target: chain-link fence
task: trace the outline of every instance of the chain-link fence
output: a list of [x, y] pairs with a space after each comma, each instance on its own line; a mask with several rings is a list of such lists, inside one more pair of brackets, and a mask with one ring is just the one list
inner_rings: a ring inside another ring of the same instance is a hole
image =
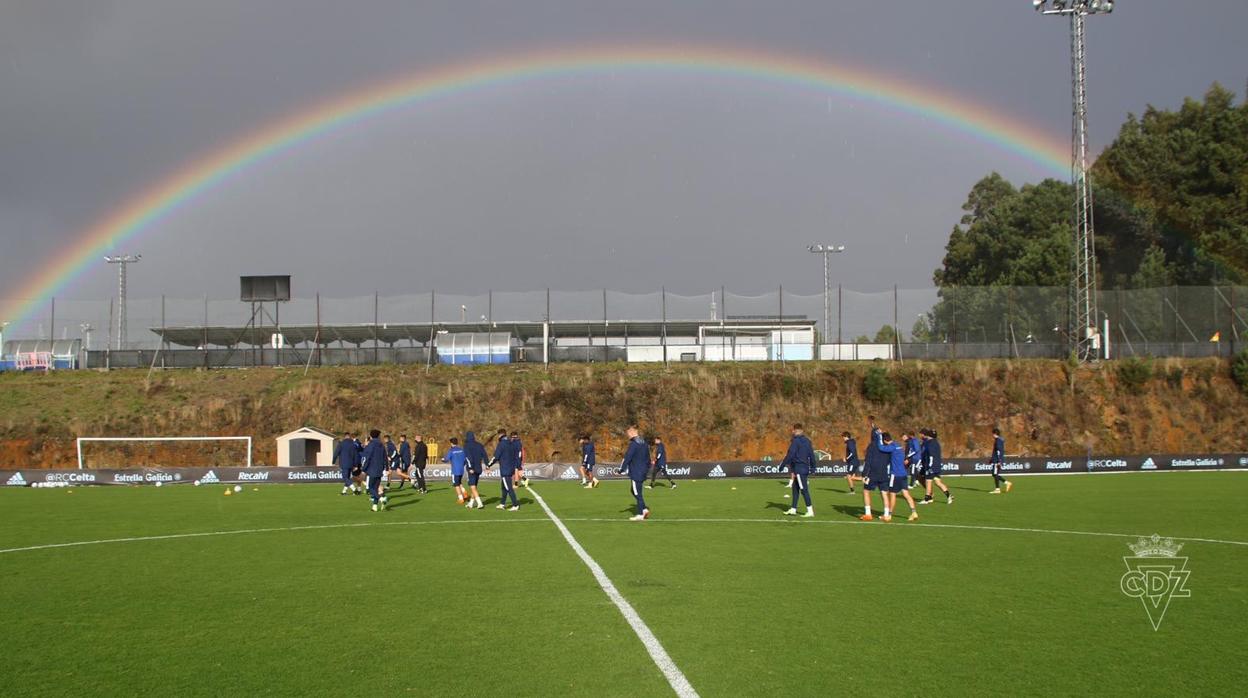
[[[589, 337], [608, 335], [593, 328], [626, 322], [755, 322], [762, 324], [796, 321], [815, 323], [818, 345], [888, 344], [903, 358], [1064, 356], [1069, 328], [1068, 289], [1036, 287], [954, 287], [861, 292], [836, 286], [826, 294], [800, 295], [781, 289], [758, 295], [740, 295], [722, 288], [698, 295], [681, 295], [661, 290], [639, 295], [606, 290], [505, 292], [464, 295], [431, 292], [394, 296], [331, 297], [315, 295], [261, 308], [235, 300], [167, 297], [128, 299], [123, 328], [117, 300], [47, 300], [41, 311], [4, 327], [4, 340], [81, 339], [88, 350], [155, 350], [162, 347], [161, 328], [243, 328], [251, 323], [265, 327], [386, 327], [394, 325], [488, 324], [544, 321], [585, 323]], [[1223, 353], [1248, 331], [1248, 286], [1226, 286], [1104, 290], [1097, 294], [1101, 323], [1107, 322], [1111, 355], [1195, 356]], [[230, 349], [230, 342], [210, 342], [207, 330], [200, 351]], [[349, 345], [339, 341], [338, 348], [396, 347], [376, 340]], [[367, 362], [379, 352], [342, 357], [343, 362]], [[411, 336], [408, 348], [425, 346], [427, 336]], [[327, 348], [333, 343], [329, 334], [315, 343]]]

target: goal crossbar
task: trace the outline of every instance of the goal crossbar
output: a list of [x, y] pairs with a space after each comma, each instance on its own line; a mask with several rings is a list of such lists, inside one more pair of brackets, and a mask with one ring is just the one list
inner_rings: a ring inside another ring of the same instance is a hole
[[172, 442], [181, 441], [192, 442], [215, 441], [242, 441], [246, 443], [246, 467], [252, 467], [252, 436], [196, 436], [194, 437], [78, 437], [76, 441], [78, 465], [78, 469], [84, 469], [83, 444], [87, 442]]

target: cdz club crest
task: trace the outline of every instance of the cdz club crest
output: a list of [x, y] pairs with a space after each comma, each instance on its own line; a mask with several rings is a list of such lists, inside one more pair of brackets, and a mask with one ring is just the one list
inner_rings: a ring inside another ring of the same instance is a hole
[[1172, 598], [1190, 598], [1190, 590], [1185, 587], [1190, 573], [1186, 568], [1188, 558], [1177, 556], [1183, 545], [1155, 534], [1150, 538], [1140, 538], [1135, 544], [1127, 544], [1135, 554], [1123, 557], [1128, 571], [1120, 578], [1120, 589], [1128, 596], [1140, 599], [1155, 631], [1159, 628]]

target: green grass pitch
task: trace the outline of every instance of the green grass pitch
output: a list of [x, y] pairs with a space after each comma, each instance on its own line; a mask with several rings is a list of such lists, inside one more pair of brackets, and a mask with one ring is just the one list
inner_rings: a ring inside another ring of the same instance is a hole
[[[646, 492], [654, 518], [633, 524], [627, 483], [611, 482], [589, 492], [571, 481], [533, 485], [648, 625], [695, 689], [703, 696], [1181, 694], [1242, 696], [1248, 590], [1248, 472], [1023, 477], [1010, 495], [988, 495], [988, 477], [951, 478], [956, 502], [920, 507], [920, 522], [860, 523], [861, 495], [848, 495], [842, 479], [814, 479], [815, 520], [785, 518], [786, 490], [775, 480], [692, 480]], [[370, 513], [365, 497], [339, 496], [336, 486], [268, 485], [224, 497], [225, 486], [0, 490], [0, 626], [5, 655], [0, 672], [4, 695], [335, 695], [666, 696], [673, 692], [626, 621], [527, 490], [518, 513], [498, 511], [496, 484], [486, 487], [486, 510], [456, 507], [448, 483], [436, 483], [427, 496], [398, 491], [386, 513]], [[1190, 598], [1173, 598], [1158, 631], [1153, 629], [1140, 599], [1124, 596], [1119, 585], [1134, 536], [1157, 533], [1185, 540]], [[149, 539], [21, 550], [32, 546], [144, 537]]]

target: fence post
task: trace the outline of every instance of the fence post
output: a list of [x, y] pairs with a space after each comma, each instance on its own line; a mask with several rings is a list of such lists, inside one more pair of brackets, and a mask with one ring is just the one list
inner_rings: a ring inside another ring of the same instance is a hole
[[1180, 315], [1178, 309], [1178, 302], [1179, 298], [1178, 289], [1178, 285], [1172, 285], [1174, 300], [1171, 304], [1174, 318], [1172, 340], [1176, 346], [1179, 342], [1179, 335], [1178, 331]]
[[201, 346], [203, 355], [204, 368], [210, 368], [208, 348], [208, 325], [209, 321], [208, 298], [207, 293], [204, 296], [204, 312], [203, 335]]
[[[105, 352], [105, 366], [106, 370], [111, 370], [111, 353], [113, 342], [113, 332], [114, 304], [113, 299], [110, 298], [109, 305], [109, 320], [108, 343]], [[206, 334], [206, 322], [205, 324], [205, 336]]]
[[661, 340], [664, 366], [668, 368], [667, 335], [667, 325], [666, 296], [665, 285], [661, 287]]
[[895, 283], [894, 288], [894, 346], [896, 353], [895, 360], [901, 360], [901, 338], [899, 325], [898, 292], [898, 287]]
[[316, 334], [312, 335], [312, 343], [311, 354], [308, 354], [308, 365], [303, 367], [303, 371], [306, 376], [308, 370], [308, 366], [311, 366], [313, 357], [315, 357], [317, 366], [321, 366], [321, 291], [316, 291]]
[[436, 308], [434, 304], [438, 293], [437, 289], [430, 288], [429, 291], [429, 343], [425, 345], [425, 372], [429, 373], [429, 368], [433, 366], [433, 338], [434, 326], [437, 325], [435, 318], [437, 318]]
[[778, 314], [780, 358], [781, 363], [785, 364], [784, 341], [783, 300], [783, 286], [779, 285]]
[[379, 364], [379, 336], [378, 332], [379, 328], [379, 292], [375, 291], [374, 300], [374, 317], [373, 330], [374, 352], [374, 364]]
[[[726, 361], [725, 355], [726, 345], [726, 319], [727, 315], [726, 298], [726, 286], [721, 285], [720, 302], [721, 341], [720, 361]], [[703, 348], [703, 355], [705, 358], [705, 351]], [[735, 358], [735, 347], [734, 349], [734, 360]]]
[[957, 327], [956, 298], [957, 294], [956, 287], [951, 289], [950, 303], [951, 309], [951, 332], [952, 338], [950, 358], [957, 358]]
[[1229, 295], [1230, 299], [1230, 314], [1229, 321], [1231, 329], [1231, 344], [1230, 348], [1232, 356], [1236, 348], [1236, 341], [1238, 338], [1238, 332], [1235, 324], [1236, 316], [1235, 293], [1235, 284], [1231, 282]]
[[163, 293], [161, 296], [161, 346], [161, 365], [162, 369], [166, 368], [166, 364], [164, 355], [168, 348], [168, 343], [166, 337], [166, 298]]

